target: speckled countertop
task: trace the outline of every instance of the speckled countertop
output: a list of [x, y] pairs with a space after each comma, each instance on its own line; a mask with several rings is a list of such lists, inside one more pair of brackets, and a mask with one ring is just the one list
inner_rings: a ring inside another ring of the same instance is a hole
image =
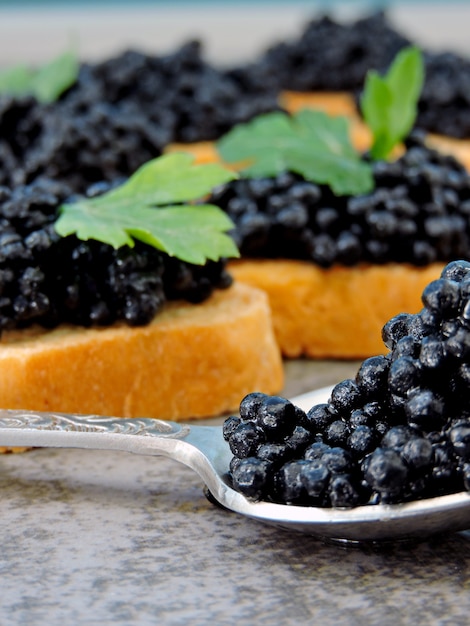
[[[192, 471], [168, 459], [136, 456], [117, 452], [39, 449], [20, 455], [0, 456], [0, 485], [3, 519], [0, 558], [0, 624], [56, 625], [113, 624], [117, 626], [161, 624], [169, 625], [296, 624], [398, 626], [402, 624], [467, 626], [470, 609], [470, 533], [435, 538], [424, 543], [355, 548], [329, 544], [252, 521], [215, 507], [204, 498], [202, 481]], [[287, 362], [286, 396], [337, 381], [356, 372], [356, 363]]]

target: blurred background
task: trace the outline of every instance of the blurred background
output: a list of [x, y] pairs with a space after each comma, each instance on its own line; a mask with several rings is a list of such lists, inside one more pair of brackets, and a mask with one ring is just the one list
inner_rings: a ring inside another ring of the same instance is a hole
[[0, 66], [22, 61], [39, 63], [58, 54], [73, 42], [77, 45], [80, 57], [84, 60], [99, 59], [131, 47], [150, 52], [169, 52], [190, 39], [203, 40], [206, 58], [212, 62], [227, 64], [248, 60], [271, 44], [298, 35], [308, 19], [326, 13], [345, 20], [380, 9], [385, 9], [392, 24], [427, 48], [446, 49], [470, 55], [470, 2], [463, 0], [436, 1], [428, 0], [412, 0], [387, 2], [350, 0], [285, 1], [267, 0], [232, 1], [210, 0], [139, 0], [132, 2], [124, 0], [83, 0], [79, 2], [28, 0], [0, 1]]

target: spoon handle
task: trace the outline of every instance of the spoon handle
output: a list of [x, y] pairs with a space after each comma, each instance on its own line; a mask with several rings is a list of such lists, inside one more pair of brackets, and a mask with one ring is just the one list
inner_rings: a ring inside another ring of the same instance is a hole
[[0, 446], [17, 447], [54, 447], [120, 450], [135, 453], [171, 456], [176, 443], [186, 438], [192, 430], [189, 426], [171, 422], [148, 418], [118, 418], [93, 415], [79, 415], [59, 413], [51, 413], [16, 410], [0, 410]]

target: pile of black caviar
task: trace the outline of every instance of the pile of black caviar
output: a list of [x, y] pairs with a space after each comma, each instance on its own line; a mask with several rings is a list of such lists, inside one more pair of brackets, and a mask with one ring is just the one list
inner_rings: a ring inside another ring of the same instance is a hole
[[384, 12], [378, 12], [353, 21], [341, 22], [329, 16], [322, 16], [309, 22], [297, 38], [272, 45], [253, 63], [232, 70], [232, 74], [245, 84], [253, 85], [261, 81], [279, 90], [308, 91], [355, 91], [362, 87], [368, 70], [372, 68], [381, 71], [386, 70], [398, 52], [406, 46], [410, 45], [410, 40], [398, 32], [388, 21]]
[[[275, 90], [314, 91], [349, 91], [359, 97], [368, 71], [374, 69], [380, 72], [385, 72], [398, 52], [414, 42], [398, 31], [388, 20], [385, 12], [378, 12], [354, 21], [342, 22], [327, 16], [312, 20], [298, 37], [272, 46], [253, 63], [231, 70], [230, 75], [234, 77], [243, 85], [251, 88], [262, 83]], [[424, 50], [425, 82], [419, 102], [416, 126], [427, 131], [461, 138], [470, 137], [470, 60], [455, 53]]]
[[216, 139], [238, 123], [247, 121], [258, 114], [278, 109], [276, 93], [259, 83], [250, 87], [241, 85], [224, 70], [215, 68], [203, 59], [201, 45], [197, 42], [190, 42], [170, 54], [160, 56], [131, 51], [97, 64], [82, 64], [77, 82], [55, 103], [43, 105], [31, 98], [0, 97], [0, 184], [14, 185], [28, 183], [40, 176], [66, 181], [76, 192], [84, 192], [89, 184], [104, 180], [111, 181], [131, 175], [140, 165], [159, 155], [168, 143]]
[[141, 243], [117, 250], [96, 241], [83, 242], [72, 236], [61, 239], [53, 229], [61, 203], [105, 192], [112, 186], [122, 183], [144, 163], [160, 155], [167, 144], [176, 141], [187, 142], [220, 137], [236, 123], [243, 122], [262, 112], [277, 109], [277, 94], [263, 87], [242, 88], [235, 79], [203, 61], [200, 43], [190, 42], [171, 54], [156, 56], [131, 51], [97, 64], [82, 64], [77, 82], [55, 103], [44, 105], [29, 97], [0, 96], [0, 331], [23, 328], [35, 324], [50, 328], [62, 323], [84, 325], [109, 325], [119, 320], [131, 325], [148, 324], [168, 300], [183, 299], [190, 302], [202, 302], [216, 289], [229, 286], [232, 280], [225, 270], [225, 260], [198, 266], [182, 262]]
[[311, 261], [324, 268], [337, 264], [349, 266], [362, 262], [378, 264], [392, 262], [410, 263], [419, 266], [438, 261], [446, 262], [456, 258], [470, 259], [470, 176], [461, 163], [426, 146], [417, 132], [408, 142], [408, 148], [402, 157], [395, 161], [377, 161], [372, 164], [375, 187], [371, 194], [356, 196], [335, 196], [328, 187], [305, 181], [292, 173], [283, 173], [274, 178], [240, 179], [229, 183], [215, 191], [210, 200], [226, 211], [235, 224], [233, 236], [243, 256], [250, 257], [303, 259]]
[[[110, 246], [93, 240], [81, 241], [74, 236], [61, 238], [53, 228], [60, 204], [70, 197], [71, 192], [67, 185], [47, 179], [38, 179], [33, 184], [18, 186], [12, 191], [5, 187], [0, 187], [0, 331], [23, 328], [35, 324], [50, 328], [64, 322], [83, 326], [108, 325], [119, 320], [132, 326], [148, 324], [168, 300], [182, 299], [196, 303], [205, 300], [215, 288], [226, 288], [232, 280], [225, 270], [225, 262], [208, 262], [202, 266], [182, 262], [138, 241], [133, 248], [125, 246], [116, 250]], [[110, 187], [104, 184], [89, 189], [89, 195], [101, 193]]]
[[401, 314], [389, 320], [383, 328], [384, 343], [389, 350], [388, 354], [367, 358], [360, 366], [355, 379], [346, 379], [335, 386], [327, 403], [316, 405], [306, 413], [284, 398], [255, 393], [248, 395], [240, 404], [240, 417], [232, 416], [223, 424], [224, 435], [234, 456], [229, 467], [234, 488], [250, 498], [288, 504], [324, 507], [351, 507], [368, 504], [404, 502], [470, 490], [470, 262], [454, 261], [446, 266], [440, 278], [427, 285], [422, 294], [424, 308], [417, 314]]

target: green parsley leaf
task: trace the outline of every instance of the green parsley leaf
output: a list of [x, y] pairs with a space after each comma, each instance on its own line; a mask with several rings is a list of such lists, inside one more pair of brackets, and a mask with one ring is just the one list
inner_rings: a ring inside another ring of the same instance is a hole
[[367, 193], [373, 189], [373, 178], [370, 165], [363, 161], [353, 147], [349, 138], [347, 118], [332, 117], [320, 111], [305, 109], [292, 116], [279, 112], [264, 114], [245, 124], [238, 125], [217, 143], [217, 148], [223, 160], [229, 163], [242, 163], [242, 171], [245, 176], [251, 177], [274, 176], [284, 171], [292, 171], [313, 182], [329, 185], [335, 194], [341, 195]]
[[56, 101], [62, 93], [76, 82], [79, 70], [79, 63], [76, 55], [69, 50], [36, 70], [23, 65], [19, 65], [0, 72], [0, 94], [9, 94], [17, 96], [26, 95], [33, 95], [40, 103], [48, 103]]
[[31, 92], [29, 90], [32, 74], [30, 69], [24, 65], [17, 65], [17, 66], [0, 71], [0, 94], [23, 95]]
[[41, 67], [34, 73], [32, 80], [32, 86], [33, 92], [39, 102], [46, 103], [54, 102], [68, 89], [76, 82], [79, 70], [79, 64], [77, 56], [69, 50]]
[[349, 134], [349, 124], [347, 118], [339, 116], [334, 117], [320, 111], [308, 110], [301, 110], [295, 117], [299, 130], [310, 146], [304, 157], [300, 151], [292, 152], [291, 161], [295, 171], [307, 179], [322, 184], [328, 184], [336, 195], [357, 195], [370, 192], [373, 188], [374, 184], [372, 172], [370, 165], [361, 159], [351, 142]]
[[177, 203], [197, 200], [209, 193], [214, 187], [235, 179], [237, 175], [217, 164], [193, 165], [193, 156], [183, 153], [173, 153], [155, 159], [145, 164], [123, 185], [95, 198], [82, 200], [61, 206], [60, 215], [55, 224], [56, 231], [62, 236], [74, 234], [81, 240], [95, 239], [117, 248], [126, 245], [133, 247], [136, 239], [189, 263], [203, 264], [208, 260], [217, 260], [222, 257], [238, 257], [239, 253], [232, 239], [227, 233], [234, 225], [227, 215], [219, 208], [211, 204], [181, 205]]
[[424, 81], [424, 64], [422, 54], [416, 46], [411, 46], [400, 50], [386, 75], [382, 77], [374, 70], [369, 71], [366, 77], [365, 87], [361, 100], [361, 108], [363, 116], [373, 135], [373, 144], [371, 150], [371, 156], [375, 159], [386, 159], [395, 146], [406, 137], [412, 128], [416, 118], [418, 101]]

